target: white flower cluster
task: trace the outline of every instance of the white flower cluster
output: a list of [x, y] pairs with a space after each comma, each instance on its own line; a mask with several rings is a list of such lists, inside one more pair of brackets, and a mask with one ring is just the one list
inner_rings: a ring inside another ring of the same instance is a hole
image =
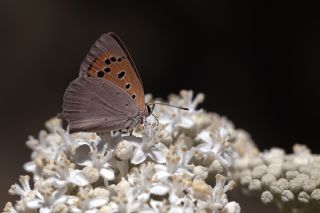
[[[80, 133], [70, 134], [61, 128], [61, 120], [54, 118], [47, 122], [46, 126], [49, 131], [41, 131], [37, 140], [31, 136], [26, 145], [32, 149], [31, 161], [25, 164], [24, 169], [32, 174], [32, 184], [29, 176], [20, 176], [20, 184], [13, 184], [9, 192], [20, 197], [15, 204], [8, 202], [3, 212], [76, 212], [84, 212], [89, 213], [102, 212], [207, 212], [240, 213], [240, 206], [235, 202], [229, 202], [226, 193], [233, 188], [235, 182], [231, 180], [231, 170], [238, 155], [244, 159], [243, 154], [247, 150], [255, 150], [254, 146], [245, 132], [235, 129], [228, 120], [215, 114], [196, 109], [197, 105], [204, 100], [204, 94], [198, 94], [194, 99], [192, 91], [181, 91], [180, 95], [170, 95], [169, 100], [170, 105], [188, 107], [188, 111], [166, 106], [157, 105], [153, 113], [157, 120], [150, 115], [143, 127], [139, 126], [134, 130], [133, 135], [123, 135], [116, 133], [106, 133], [100, 136], [93, 133]], [[146, 95], [147, 102], [152, 100], [151, 95]]]
[[274, 201], [283, 212], [320, 212], [320, 155], [311, 154], [310, 150], [306, 146], [297, 144], [293, 148], [293, 154], [286, 154], [285, 151], [279, 148], [273, 148], [270, 150], [263, 153], [247, 152], [251, 157], [246, 157], [244, 156], [236, 161], [234, 165], [236, 171], [233, 173], [234, 177], [239, 183], [245, 193], [254, 194], [260, 194], [261, 200], [265, 205]]

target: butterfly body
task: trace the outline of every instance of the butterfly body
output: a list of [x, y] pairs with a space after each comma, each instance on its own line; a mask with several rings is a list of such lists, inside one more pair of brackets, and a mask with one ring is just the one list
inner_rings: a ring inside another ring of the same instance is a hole
[[139, 123], [143, 123], [146, 117], [150, 115], [151, 111], [149, 107], [145, 104], [143, 86], [138, 73], [129, 53], [118, 36], [113, 33], [107, 33], [100, 37], [91, 48], [80, 67], [79, 77], [69, 84], [64, 95], [63, 110], [59, 117], [68, 121], [70, 132], [79, 132], [77, 131], [92, 132], [120, 131], [129, 132]]

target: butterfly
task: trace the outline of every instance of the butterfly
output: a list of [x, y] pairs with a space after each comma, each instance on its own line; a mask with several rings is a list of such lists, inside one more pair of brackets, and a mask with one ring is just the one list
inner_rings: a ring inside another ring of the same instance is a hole
[[143, 123], [145, 118], [151, 114], [153, 109], [152, 105], [145, 104], [143, 84], [137, 70], [127, 49], [119, 37], [115, 33], [111, 32], [102, 35], [94, 44], [80, 66], [79, 77], [72, 81], [66, 90], [63, 99], [63, 111], [58, 116], [68, 122], [70, 132], [97, 132], [95, 133], [120, 130], [127, 132], [132, 130], [138, 123]]
[[[63, 99], [63, 112], [57, 115], [68, 122], [70, 132], [93, 132], [100, 133], [114, 131], [129, 132], [140, 123], [144, 123], [147, 117], [152, 114], [155, 104], [169, 105], [164, 103], [160, 103], [146, 104], [144, 98], [144, 91], [142, 82], [138, 72], [128, 51], [121, 39], [115, 33], [111, 32], [102, 35], [94, 44], [80, 66], [79, 77], [72, 82], [70, 84], [66, 90]], [[172, 106], [181, 109], [188, 110], [187, 108]]]

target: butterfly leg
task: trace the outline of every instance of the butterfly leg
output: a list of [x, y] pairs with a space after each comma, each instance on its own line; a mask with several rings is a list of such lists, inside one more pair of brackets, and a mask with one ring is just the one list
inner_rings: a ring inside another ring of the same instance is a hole
[[134, 129], [131, 130], [129, 135], [132, 136], [133, 130]]
[[157, 123], [157, 127], [159, 125], [159, 121], [156, 116], [151, 113], [151, 114], [155, 119]]

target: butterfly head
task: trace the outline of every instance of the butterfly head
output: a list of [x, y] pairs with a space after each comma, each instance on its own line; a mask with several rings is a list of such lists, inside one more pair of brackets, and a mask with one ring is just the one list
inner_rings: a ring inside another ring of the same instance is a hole
[[184, 107], [174, 106], [169, 104], [163, 103], [148, 103], [150, 104], [145, 104], [145, 109], [143, 113], [143, 120], [142, 124], [148, 116], [151, 115], [156, 119], [158, 125], [159, 123], [159, 121], [156, 116], [152, 114], [153, 111], [155, 107], [155, 105], [162, 105], [171, 107], [176, 108], [183, 110], [189, 110], [189, 109]]
[[145, 104], [145, 112], [144, 113], [146, 117], [150, 115], [150, 113], [151, 115], [154, 109], [155, 105], [156, 104]]

